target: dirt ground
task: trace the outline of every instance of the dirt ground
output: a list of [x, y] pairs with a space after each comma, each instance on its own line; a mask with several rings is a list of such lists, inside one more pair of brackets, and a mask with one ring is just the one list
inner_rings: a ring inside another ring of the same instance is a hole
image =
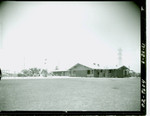
[[0, 82], [0, 110], [3, 111], [20, 111], [18, 110], [25, 111], [62, 111], [140, 111], [140, 78], [75, 78], [49, 78], [45, 79], [41, 78], [37, 79], [2, 79]]

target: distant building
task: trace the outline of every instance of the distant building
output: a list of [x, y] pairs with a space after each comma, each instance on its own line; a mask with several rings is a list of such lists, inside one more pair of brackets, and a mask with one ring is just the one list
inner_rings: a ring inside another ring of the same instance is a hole
[[69, 76], [68, 72], [69, 73], [67, 70], [54, 70], [56, 71], [52, 71], [52, 75], [57, 76]]
[[77, 64], [73, 66], [67, 70], [59, 70], [53, 71], [53, 75], [58, 76], [63, 76], [78, 77], [129, 77], [129, 69], [125, 66], [118, 67], [106, 68], [101, 68], [99, 64], [96, 65], [94, 62], [94, 64], [89, 66], [78, 63]]

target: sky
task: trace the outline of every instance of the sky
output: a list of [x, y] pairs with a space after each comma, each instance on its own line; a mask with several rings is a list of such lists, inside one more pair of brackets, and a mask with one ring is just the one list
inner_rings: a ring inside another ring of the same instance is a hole
[[97, 63], [101, 66], [108, 66], [118, 65], [119, 61], [118, 49], [122, 49], [121, 61], [122, 65], [125, 65], [136, 72], [140, 72], [140, 9], [132, 2], [107, 2], [41, 2], [22, 2], [8, 1], [3, 3], [0, 14], [1, 27], [0, 31], [1, 35], [0, 40], [0, 65], [1, 69], [6, 70], [19, 71], [25, 68], [37, 67], [40, 68], [45, 68], [49, 70], [53, 70], [57, 66], [61, 69], [71, 67], [77, 63], [88, 63], [86, 64]]

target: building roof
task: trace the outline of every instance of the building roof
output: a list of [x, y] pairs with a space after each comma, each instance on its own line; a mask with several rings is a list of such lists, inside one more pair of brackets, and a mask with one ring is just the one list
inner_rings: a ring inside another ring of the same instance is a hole
[[80, 64], [90, 68], [95, 69], [101, 69], [102, 67], [98, 64], [95, 63], [91, 64]]
[[87, 67], [93, 69], [118, 69], [122, 67], [128, 68], [127, 67], [123, 65], [121, 66], [116, 66], [118, 65], [114, 66], [108, 66], [110, 67], [106, 66], [102, 66], [99, 64], [94, 63], [92, 64], [93, 63], [89, 64], [85, 64], [81, 63], [83, 64], [78, 63], [76, 64], [70, 68], [70, 69], [79, 64]]
[[114, 70], [112, 69], [118, 69], [123, 68], [121, 67], [127, 68], [127, 67], [123, 65], [121, 66], [116, 66], [118, 65], [114, 66], [108, 66], [110, 67], [106, 66], [102, 66], [99, 64], [94, 63], [92, 64], [93, 63], [89, 64], [82, 64], [84, 63], [80, 64], [82, 63], [78, 63], [69, 68], [65, 68], [57, 70], [53, 70], [50, 72], [60, 72], [69, 71], [67, 70], [71, 69], [77, 65], [82, 65], [88, 68], [93, 69], [95, 69], [104, 70], [102, 69], [107, 70], [112, 70], [110, 69]]
[[53, 70], [50, 72], [64, 72], [68, 70], [63, 69], [65, 70]]

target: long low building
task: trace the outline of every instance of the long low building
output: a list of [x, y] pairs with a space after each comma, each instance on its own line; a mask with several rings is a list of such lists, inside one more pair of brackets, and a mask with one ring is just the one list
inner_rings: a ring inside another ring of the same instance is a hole
[[54, 70], [56, 71], [52, 71], [52, 75], [57, 76], [69, 76], [68, 72], [69, 73], [67, 70]]
[[51, 72], [54, 74], [52, 75], [59, 76], [63, 76], [78, 77], [129, 77], [129, 70], [130, 72], [129, 68], [128, 68], [125, 66], [116, 67], [112, 68], [100, 68], [100, 66], [95, 64], [89, 66], [78, 63], [77, 64], [73, 66], [67, 70], [58, 70]]

